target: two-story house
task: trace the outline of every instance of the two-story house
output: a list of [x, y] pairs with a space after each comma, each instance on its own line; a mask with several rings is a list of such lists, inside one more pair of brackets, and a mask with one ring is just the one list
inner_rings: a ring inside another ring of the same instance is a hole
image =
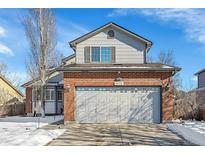
[[[149, 122], [159, 123], [163, 121], [172, 119], [174, 99], [173, 94], [172, 76], [181, 68], [158, 63], [146, 63], [146, 56], [152, 46], [152, 42], [151, 41], [128, 30], [116, 24], [111, 22], [96, 29], [70, 42], [70, 47], [74, 50], [74, 54], [64, 59], [62, 66], [56, 69], [55, 73], [59, 75], [59, 79], [49, 83], [54, 92], [48, 92], [48, 97], [53, 100], [53, 104], [49, 106], [49, 100], [47, 101], [46, 106], [50, 111], [51, 107], [53, 113], [57, 113], [59, 107], [57, 90], [59, 85], [63, 93], [62, 99], [64, 108], [64, 121], [67, 122], [74, 121], [77, 123], [126, 123]], [[29, 103], [36, 99], [31, 97], [33, 89], [31, 86], [34, 82], [24, 84], [27, 90], [27, 103], [30, 108]]]

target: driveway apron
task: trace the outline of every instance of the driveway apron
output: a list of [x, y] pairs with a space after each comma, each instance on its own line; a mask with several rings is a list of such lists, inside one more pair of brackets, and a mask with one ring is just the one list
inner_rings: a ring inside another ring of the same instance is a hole
[[108, 145], [115, 146], [122, 146], [120, 145], [127, 146], [138, 145], [167, 146], [188, 145], [192, 144], [181, 138], [175, 134], [167, 130], [166, 125], [160, 124], [68, 124], [63, 126], [66, 131], [65, 133], [49, 143], [48, 145], [57, 146], [65, 145], [66, 146], [110, 146]]

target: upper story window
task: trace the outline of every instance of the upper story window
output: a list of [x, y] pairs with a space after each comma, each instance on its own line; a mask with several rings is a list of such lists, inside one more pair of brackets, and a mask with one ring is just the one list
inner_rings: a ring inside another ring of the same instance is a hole
[[101, 62], [104, 63], [110, 63], [111, 61], [111, 47], [101, 47]]
[[91, 54], [92, 56], [91, 60], [92, 58], [92, 62], [100, 62], [100, 47], [94, 47], [90, 48], [92, 49], [92, 53]]
[[109, 30], [107, 34], [108, 34], [108, 38], [114, 38], [115, 33], [114, 32], [113, 30]]
[[84, 49], [84, 62], [87, 63], [114, 63], [115, 61], [115, 47], [94, 47], [86, 46]]
[[102, 63], [111, 63], [111, 47], [91, 47], [91, 58], [92, 56], [91, 61], [92, 62], [97, 63], [95, 62]]

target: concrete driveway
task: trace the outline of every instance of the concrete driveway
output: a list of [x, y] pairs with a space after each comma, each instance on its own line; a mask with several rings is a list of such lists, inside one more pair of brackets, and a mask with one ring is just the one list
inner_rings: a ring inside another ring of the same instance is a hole
[[169, 146], [184, 145], [191, 145], [191, 144], [178, 136], [167, 130], [166, 125], [160, 124], [161, 125], [153, 124], [68, 124], [63, 127], [67, 129], [65, 133], [56, 139], [50, 142], [48, 145], [55, 146], [73, 146], [78, 145], [76, 146], [92, 145], [96, 146], [101, 145], [106, 145], [104, 146], [111, 145], [117, 145], [115, 146], [122, 145], [128, 146], [131, 145], [154, 145], [158, 146], [159, 145], [166, 146], [171, 145]]

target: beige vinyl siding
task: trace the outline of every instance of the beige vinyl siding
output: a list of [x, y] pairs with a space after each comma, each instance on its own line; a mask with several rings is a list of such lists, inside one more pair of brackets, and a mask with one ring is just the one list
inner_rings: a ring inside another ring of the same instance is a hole
[[0, 100], [0, 106], [7, 102], [8, 101], [14, 99], [12, 98], [16, 98], [20, 101], [23, 101], [23, 96], [19, 94], [20, 93], [16, 91], [11, 84], [10, 84], [6, 81], [5, 81], [3, 77], [0, 76], [0, 90], [1, 94], [0, 95], [2, 94], [3, 97], [4, 95], [3, 99]]
[[107, 35], [107, 31], [111, 29], [109, 28], [108, 28], [102, 32], [99, 33], [92, 37], [77, 44], [76, 49], [76, 63], [80, 63], [80, 64], [84, 63], [84, 47], [86, 46], [90, 46], [109, 47], [115, 47], [115, 55], [116, 53], [115, 62], [118, 63], [144, 63], [144, 55], [145, 45], [142, 41], [138, 40], [135, 39], [130, 36], [127, 35], [122, 32], [113, 29], [115, 33], [115, 38], [111, 39], [109, 38], [108, 40]]
[[76, 62], [76, 58], [74, 57], [66, 61], [65, 65], [70, 65], [68, 64], [75, 63]]
[[205, 87], [205, 71], [201, 73], [198, 75], [198, 85], [199, 83], [198, 88], [200, 88]]

